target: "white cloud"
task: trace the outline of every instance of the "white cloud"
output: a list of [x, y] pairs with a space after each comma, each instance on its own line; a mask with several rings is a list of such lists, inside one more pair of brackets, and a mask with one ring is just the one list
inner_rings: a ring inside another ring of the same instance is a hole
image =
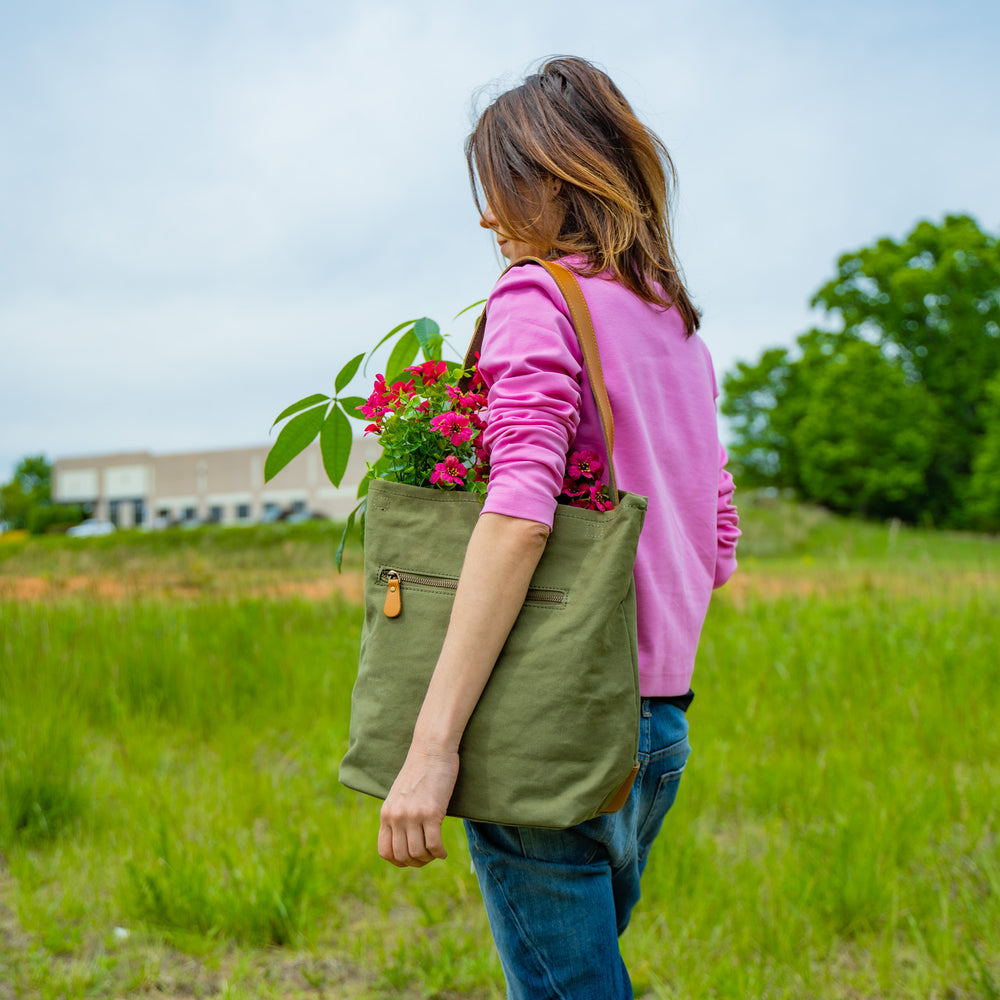
[[720, 372], [774, 343], [787, 343], [810, 322], [807, 297], [830, 274], [837, 254], [885, 234], [902, 235], [920, 217], [970, 210], [990, 229], [999, 221], [997, 68], [987, 43], [998, 16], [970, 3], [849, 3], [833, 9], [772, 0], [762, 3], [623, 2], [612, 17], [606, 4], [540, 5], [525, 13], [461, 3], [241, 2], [183, 5], [164, 1], [140, 5], [116, 2], [20, 10], [0, 41], [0, 213], [6, 238], [0, 245], [0, 472], [25, 452], [60, 454], [149, 446], [159, 450], [253, 442], [285, 402], [318, 388], [350, 356], [397, 321], [423, 312], [443, 319], [486, 293], [498, 266], [471, 208], [462, 149], [475, 89], [502, 76], [512, 82], [539, 56], [569, 50], [602, 63], [671, 148], [680, 172], [678, 244]]

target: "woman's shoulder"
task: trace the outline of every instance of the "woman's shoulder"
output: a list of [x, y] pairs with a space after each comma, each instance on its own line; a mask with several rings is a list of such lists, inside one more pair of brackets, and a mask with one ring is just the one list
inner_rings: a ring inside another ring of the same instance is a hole
[[544, 317], [555, 314], [569, 320], [569, 312], [564, 298], [555, 280], [545, 267], [529, 260], [509, 266], [500, 276], [488, 296], [486, 307], [487, 322], [496, 321], [502, 317], [540, 320], [544, 323]]

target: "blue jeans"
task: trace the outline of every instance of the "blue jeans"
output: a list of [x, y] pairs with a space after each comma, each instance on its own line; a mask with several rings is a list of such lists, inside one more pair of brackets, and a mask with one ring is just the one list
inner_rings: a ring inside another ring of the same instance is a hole
[[656, 699], [642, 699], [638, 775], [626, 805], [617, 813], [596, 818], [565, 830], [506, 826], [465, 821], [470, 850], [505, 976], [509, 1000], [630, 1000], [634, 994], [618, 945], [618, 936], [625, 930], [640, 893], [640, 881], [651, 846], [674, 799], [689, 752], [687, 719], [680, 709]]

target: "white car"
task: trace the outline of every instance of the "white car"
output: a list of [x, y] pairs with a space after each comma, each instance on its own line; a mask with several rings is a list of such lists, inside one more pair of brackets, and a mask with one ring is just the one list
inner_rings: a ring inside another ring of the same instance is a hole
[[72, 537], [92, 537], [108, 535], [116, 531], [115, 525], [111, 522], [106, 520], [90, 519], [72, 527], [65, 533]]

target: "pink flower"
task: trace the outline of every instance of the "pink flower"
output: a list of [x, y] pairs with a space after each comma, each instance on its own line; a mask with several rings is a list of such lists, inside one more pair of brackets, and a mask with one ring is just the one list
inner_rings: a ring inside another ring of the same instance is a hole
[[487, 396], [483, 393], [470, 391], [465, 393], [456, 386], [448, 385], [446, 389], [449, 398], [456, 407], [460, 409], [471, 410], [479, 410], [483, 408], [487, 405]]
[[600, 511], [608, 511], [613, 509], [614, 505], [611, 501], [604, 493], [604, 489], [601, 485], [590, 489], [590, 499], [593, 509]]
[[612, 510], [615, 506], [605, 494], [603, 485], [591, 486], [583, 492], [574, 494], [565, 493], [570, 496], [569, 505], [574, 507], [602, 511]]
[[458, 446], [465, 443], [472, 437], [473, 429], [469, 416], [450, 411], [443, 414], [439, 414], [431, 419], [431, 427], [436, 431], [449, 440], [452, 445]]
[[389, 397], [397, 401], [404, 395], [411, 397], [416, 394], [415, 383], [415, 379], [411, 379], [406, 382], [399, 381], [395, 382], [389, 390]]
[[587, 479], [596, 481], [603, 470], [603, 464], [597, 454], [588, 450], [581, 450], [571, 454], [567, 470], [568, 477], [572, 479]]
[[374, 388], [366, 403], [358, 408], [360, 412], [374, 422], [366, 431], [373, 430], [377, 433], [381, 432], [384, 418], [393, 414], [398, 403], [398, 396], [393, 396], [386, 386], [383, 375], [377, 375], [375, 381]]
[[464, 482], [468, 471], [456, 456], [448, 455], [444, 461], [437, 463], [430, 477], [431, 484], [456, 484]]
[[406, 371], [411, 372], [420, 377], [424, 385], [428, 386], [436, 384], [440, 378], [446, 374], [447, 370], [447, 364], [442, 361], [428, 361], [420, 365], [409, 367]]
[[484, 393], [487, 388], [479, 368], [480, 356], [479, 352], [475, 353], [475, 363], [469, 383], [469, 389], [473, 392]]

